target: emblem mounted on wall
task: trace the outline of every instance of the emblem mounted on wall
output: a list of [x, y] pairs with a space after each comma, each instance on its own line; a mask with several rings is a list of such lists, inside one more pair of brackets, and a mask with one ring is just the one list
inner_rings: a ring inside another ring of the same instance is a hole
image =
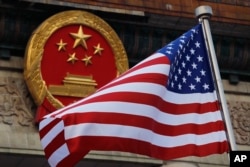
[[104, 20], [90, 13], [82, 11], [65, 11], [52, 16], [43, 22], [32, 34], [26, 48], [24, 72], [25, 81], [33, 98], [38, 106], [38, 110], [36, 119], [37, 121], [47, 114], [87, 96], [93, 93], [98, 89], [128, 69], [128, 62], [126, 53], [123, 45], [116, 33]]

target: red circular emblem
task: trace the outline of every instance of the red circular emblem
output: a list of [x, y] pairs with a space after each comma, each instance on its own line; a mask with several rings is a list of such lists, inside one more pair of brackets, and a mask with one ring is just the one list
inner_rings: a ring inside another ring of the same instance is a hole
[[128, 69], [128, 62], [125, 50], [119, 38], [112, 28], [108, 24], [98, 17], [89, 13], [81, 11], [68, 11], [57, 14], [51, 17], [41, 24], [33, 34], [31, 37], [26, 49], [25, 64], [24, 74], [26, 82], [31, 93], [36, 102], [39, 106], [39, 110], [37, 114], [37, 119], [39, 119], [48, 113], [85, 97], [93, 93], [98, 89]]

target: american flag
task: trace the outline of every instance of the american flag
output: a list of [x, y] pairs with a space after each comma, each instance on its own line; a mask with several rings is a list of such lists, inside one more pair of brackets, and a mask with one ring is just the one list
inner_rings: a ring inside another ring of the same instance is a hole
[[205, 45], [202, 33], [202, 26], [199, 24], [175, 40], [147, 58], [93, 94], [75, 103], [58, 110], [44, 117], [40, 124], [39, 130], [42, 144], [50, 165], [54, 167], [74, 166], [91, 150], [105, 150], [122, 151], [140, 154], [159, 159], [166, 160], [189, 156], [206, 156], [212, 154], [228, 152], [228, 144], [212, 77]]

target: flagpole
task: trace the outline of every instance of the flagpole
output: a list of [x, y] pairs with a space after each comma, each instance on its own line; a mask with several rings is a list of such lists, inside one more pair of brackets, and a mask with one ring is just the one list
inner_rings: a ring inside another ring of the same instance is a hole
[[202, 24], [205, 41], [207, 46], [207, 50], [209, 55], [210, 63], [212, 70], [215, 83], [217, 90], [218, 98], [221, 106], [222, 112], [224, 118], [225, 124], [227, 130], [227, 134], [231, 150], [233, 151], [237, 150], [236, 144], [235, 143], [235, 139], [232, 126], [230, 117], [227, 105], [221, 78], [219, 70], [218, 64], [214, 47], [211, 33], [210, 29], [209, 20], [212, 15], [212, 10], [210, 6], [200, 6], [195, 9], [195, 14], [201, 24]]

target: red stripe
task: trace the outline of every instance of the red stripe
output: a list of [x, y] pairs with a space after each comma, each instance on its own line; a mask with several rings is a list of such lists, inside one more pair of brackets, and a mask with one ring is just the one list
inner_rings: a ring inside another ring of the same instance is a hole
[[174, 136], [186, 134], [190, 134], [190, 133], [199, 135], [200, 134], [204, 134], [212, 132], [224, 130], [224, 125], [222, 121], [211, 122], [204, 124], [200, 125], [196, 124], [185, 124], [176, 126], [168, 125], [157, 122], [154, 120], [150, 118], [134, 115], [115, 113], [105, 113], [93, 112], [89, 112], [87, 113], [77, 113], [69, 114], [63, 118], [65, 121], [65, 126], [68, 126], [76, 124], [87, 123], [91, 123], [114, 124], [121, 125], [138, 127], [151, 130], [156, 133], [167, 136]]
[[[181, 146], [168, 148], [164, 147], [159, 147], [151, 144], [147, 142], [130, 139], [126, 138], [110, 137], [99, 137], [101, 136], [95, 137], [85, 136], [83, 137], [74, 138], [68, 141], [69, 148], [77, 148], [81, 147], [80, 143], [88, 143], [82, 149], [90, 150], [121, 151], [135, 153], [145, 155], [163, 160], [175, 159], [176, 158], [188, 156], [197, 156], [201, 157], [217, 153], [224, 153], [228, 148], [228, 143], [225, 141], [220, 142], [216, 142], [199, 146], [194, 144], [190, 144]], [[73, 152], [76, 150], [70, 150]]]

